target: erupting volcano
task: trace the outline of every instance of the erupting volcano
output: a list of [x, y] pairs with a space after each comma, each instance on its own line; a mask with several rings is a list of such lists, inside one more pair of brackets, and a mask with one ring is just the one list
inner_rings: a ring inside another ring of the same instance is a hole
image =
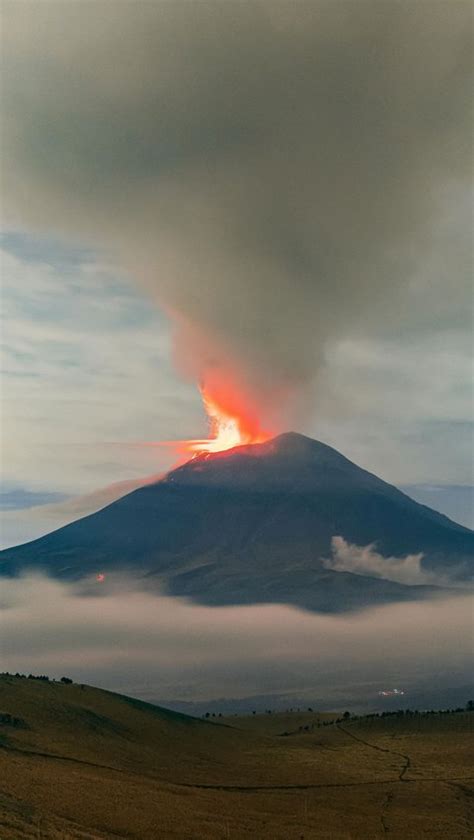
[[263, 430], [255, 412], [244, 406], [242, 397], [236, 392], [222, 387], [211, 392], [201, 385], [200, 391], [209, 422], [210, 438], [185, 441], [183, 448], [187, 453], [218, 452], [234, 448], [241, 445], [263, 443], [271, 438], [272, 434]]
[[[229, 448], [232, 435], [261, 434], [258, 427], [239, 426], [240, 417], [217, 415], [214, 439], [188, 442], [195, 455], [160, 478], [132, 492], [99, 511], [28, 544], [0, 552], [0, 575], [16, 575], [29, 568], [71, 580], [104, 575], [103, 587], [116, 575], [132, 573], [135, 581], [142, 579], [147, 589], [216, 606], [263, 603], [281, 603], [323, 612], [341, 612], [390, 602], [421, 599], [441, 592], [430, 585], [411, 585], [389, 580], [394, 559], [421, 554], [420, 569], [426, 579], [468, 583], [472, 563], [473, 533], [415, 501], [358, 466], [327, 445], [296, 433], [284, 433], [263, 442]], [[376, 546], [380, 564], [386, 559], [387, 578], [350, 564], [352, 554], [345, 555], [345, 565], [327, 563], [342, 540], [348, 549]]]

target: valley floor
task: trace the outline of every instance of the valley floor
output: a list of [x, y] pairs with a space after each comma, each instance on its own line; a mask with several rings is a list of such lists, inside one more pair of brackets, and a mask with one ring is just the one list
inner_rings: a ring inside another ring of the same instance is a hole
[[0, 840], [120, 840], [245, 840], [370, 840], [383, 837], [418, 840], [472, 840], [473, 834], [472, 713], [363, 720], [317, 725], [332, 718], [309, 712], [222, 718], [222, 725], [194, 719], [87, 686], [65, 685], [1, 676], [0, 681], [0, 813]]

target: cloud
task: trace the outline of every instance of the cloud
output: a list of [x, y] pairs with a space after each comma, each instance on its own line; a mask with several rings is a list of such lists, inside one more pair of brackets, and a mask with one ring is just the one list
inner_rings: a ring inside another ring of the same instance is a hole
[[8, 482], [4, 482], [0, 490], [0, 513], [3, 511], [15, 511], [27, 509], [31, 509], [32, 507], [48, 505], [64, 501], [67, 497], [63, 494], [52, 493], [47, 491], [39, 492], [32, 491], [27, 488], [13, 485], [9, 486]]
[[103, 584], [91, 581], [68, 585], [38, 575], [2, 580], [0, 617], [2, 669], [62, 676], [63, 672], [79, 680], [147, 696], [197, 699], [211, 696], [232, 697], [264, 692], [312, 689], [319, 697], [343, 684], [346, 697], [355, 683], [366, 680], [380, 688], [386, 683], [404, 686], [446, 672], [447, 684], [459, 673], [465, 681], [470, 673], [471, 647], [472, 600], [461, 593], [455, 598], [386, 606], [348, 616], [322, 616], [279, 605], [218, 608], [204, 607], [142, 591], [134, 579], [110, 574]]
[[[48, 503], [49, 497], [55, 494], [23, 492], [21, 497], [30, 503], [22, 510], [17, 502], [16, 507], [0, 509], [0, 549], [29, 542], [99, 510], [139, 488], [163, 478], [163, 472], [149, 476], [119, 481], [89, 493], [61, 501]], [[43, 498], [43, 503], [37, 501], [37, 497]], [[32, 497], [35, 501], [33, 507]]]
[[159, 303], [172, 319], [176, 362], [186, 376], [202, 381], [225, 401], [229, 393], [276, 430], [287, 425], [313, 397], [313, 387], [324, 370], [326, 349], [342, 338], [398, 336], [430, 331], [435, 320], [454, 330], [469, 329], [470, 217], [466, 196], [470, 172], [470, 6], [466, 3], [353, 2], [249, 3], [92, 3], [7, 2], [5, 8], [3, 153], [5, 205], [12, 211], [11, 221], [72, 234], [109, 252]]
[[443, 513], [453, 520], [474, 530], [474, 486], [470, 485], [422, 485], [409, 485], [399, 488], [416, 501]]
[[450, 586], [454, 585], [447, 578], [425, 570], [422, 567], [423, 553], [408, 555], [404, 557], [386, 557], [376, 552], [374, 543], [363, 547], [348, 543], [340, 536], [333, 536], [332, 541], [332, 557], [322, 561], [325, 567], [334, 571], [343, 572], [385, 579], [407, 585], [427, 585]]
[[[5, 236], [2, 254], [2, 304], [4, 309], [2, 391], [2, 481], [18, 481], [33, 492], [83, 493], [123, 478], [142, 477], [172, 465], [172, 458], [167, 450], [131, 445], [131, 441], [197, 437], [207, 434], [197, 389], [176, 379], [171, 362], [172, 343], [168, 324], [127, 279], [95, 254], [66, 248], [46, 239]], [[328, 443], [361, 465], [394, 483], [448, 481], [458, 484], [471, 481], [470, 461], [466, 457], [471, 438], [470, 335], [438, 330], [417, 335], [408, 344], [402, 339], [343, 339], [328, 343], [318, 380], [316, 421], [309, 415], [299, 429]], [[4, 542], [17, 543], [38, 535], [38, 521], [17, 515], [2, 518], [0, 528]]]
[[170, 361], [170, 331], [163, 317], [143, 300], [116, 269], [88, 253], [67, 255], [55, 252], [54, 245], [44, 248], [39, 262], [39, 245], [33, 255], [28, 254], [29, 239], [24, 237], [16, 242], [16, 252], [1, 250], [3, 324], [2, 335], [2, 480], [24, 485], [32, 492], [84, 493], [114, 481], [143, 477], [172, 466], [174, 454], [162, 448], [137, 446], [137, 442], [190, 436], [206, 429], [194, 388], [177, 382]]

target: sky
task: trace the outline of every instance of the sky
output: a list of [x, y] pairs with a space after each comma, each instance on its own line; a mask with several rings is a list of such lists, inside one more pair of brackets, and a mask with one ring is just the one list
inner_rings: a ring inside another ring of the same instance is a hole
[[[9, 231], [2, 238], [3, 365], [2, 370], [2, 453], [3, 489], [71, 495], [90, 492], [109, 483], [155, 473], [172, 464], [174, 455], [169, 449], [139, 445], [148, 442], [205, 436], [206, 421], [196, 383], [180, 376], [173, 365], [171, 331], [166, 315], [139, 290], [131, 279], [87, 249], [79, 249], [47, 237]], [[469, 460], [471, 407], [469, 340], [461, 331], [432, 331], [407, 343], [403, 340], [341, 340], [328, 349], [324, 370], [324, 405], [316, 398], [299, 430], [329, 443], [360, 464], [396, 484], [470, 484]]]
[[8, 488], [76, 494], [90, 491], [112, 482], [156, 472], [171, 461], [168, 451], [144, 447], [140, 443], [194, 436], [207, 428], [194, 384], [181, 382], [172, 368], [169, 329], [166, 319], [121, 273], [85, 249], [74, 249], [46, 238], [10, 232], [2, 237], [2, 301], [4, 309], [2, 391], [3, 402], [2, 431], [4, 482]]
[[331, 444], [357, 463], [395, 484], [436, 487], [471, 485], [472, 399], [471, 205], [470, 200], [470, 6], [467, 2], [315, 3], [143, 3], [71, 2], [6, 2], [2, 57], [4, 105], [2, 171], [2, 449], [3, 488], [12, 498], [49, 501], [92, 491], [110, 483], [158, 473], [173, 464], [173, 450], [148, 443], [207, 435], [198, 385], [274, 432], [295, 429]]

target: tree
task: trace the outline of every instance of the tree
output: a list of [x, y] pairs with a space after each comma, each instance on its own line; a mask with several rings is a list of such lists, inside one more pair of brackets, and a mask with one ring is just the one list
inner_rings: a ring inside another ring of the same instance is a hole
[[63, 676], [62, 678], [61, 676], [60, 682], [63, 684], [72, 684], [73, 680], [70, 678]]
[[345, 711], [347, 712], [344, 712], [343, 717], [344, 720], [348, 720], [350, 717], [351, 716], [349, 711]]

